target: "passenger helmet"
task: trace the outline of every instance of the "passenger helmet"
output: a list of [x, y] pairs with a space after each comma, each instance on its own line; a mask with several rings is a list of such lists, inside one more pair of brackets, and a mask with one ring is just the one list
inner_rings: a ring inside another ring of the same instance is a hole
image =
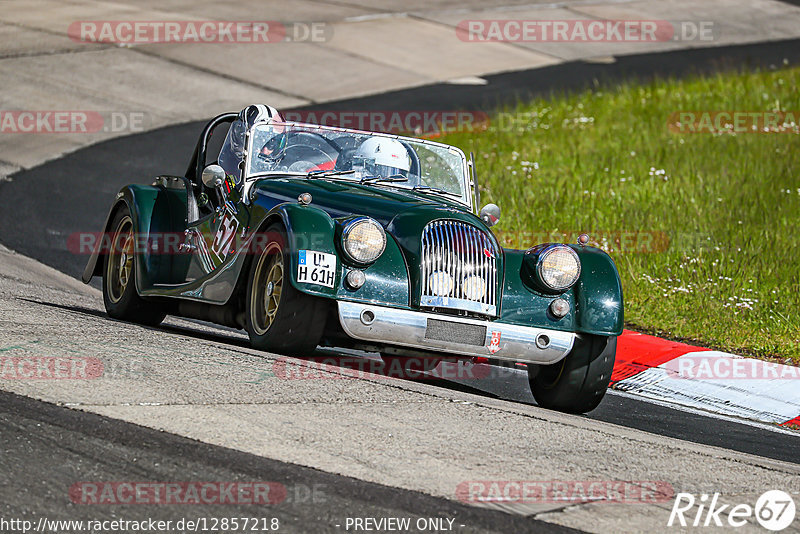
[[403, 144], [397, 140], [383, 137], [370, 137], [360, 145], [353, 159], [354, 168], [361, 167], [368, 176], [389, 177], [396, 175], [407, 177], [411, 167], [411, 160], [407, 150]]

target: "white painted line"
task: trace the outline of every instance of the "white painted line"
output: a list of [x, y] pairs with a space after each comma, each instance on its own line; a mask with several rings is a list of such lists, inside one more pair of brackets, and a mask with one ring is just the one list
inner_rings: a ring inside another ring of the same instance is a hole
[[739, 418], [763, 422], [780, 424], [800, 416], [800, 368], [770, 363], [716, 351], [691, 352], [616, 383], [614, 389], [639, 396]]

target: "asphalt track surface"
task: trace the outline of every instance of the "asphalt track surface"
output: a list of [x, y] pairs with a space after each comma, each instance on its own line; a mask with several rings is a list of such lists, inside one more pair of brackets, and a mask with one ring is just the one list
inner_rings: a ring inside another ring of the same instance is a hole
[[[107, 520], [123, 518], [129, 520], [173, 520], [217, 517], [278, 518], [281, 532], [343, 532], [347, 517], [366, 517], [451, 518], [458, 532], [523, 532], [568, 533], [580, 531], [516, 515], [470, 506], [449, 500], [366, 482], [207, 444], [109, 418], [77, 411], [5, 392], [0, 392], [0, 445], [1, 517], [25, 518], [37, 522], [41, 516], [51, 520]], [[218, 504], [144, 506], [140, 504], [75, 505], [67, 495], [75, 480], [144, 480], [252, 482], [256, 480], [282, 483], [286, 489], [284, 502], [265, 506]], [[25, 491], [21, 491], [20, 481], [25, 481]]]
[[[74, 514], [81, 509], [63, 501], [64, 492], [52, 487], [78, 479], [75, 470], [89, 469], [96, 479], [222, 480], [259, 477], [268, 480], [291, 480], [296, 484], [323, 481], [336, 489], [328, 501], [317, 506], [296, 507], [290, 504], [270, 510], [271, 514], [315, 531], [333, 530], [331, 520], [345, 505], [350, 516], [384, 516], [395, 514], [418, 516], [447, 515], [478, 531], [517, 531], [568, 532], [556, 525], [533, 523], [487, 510], [475, 510], [456, 503], [403, 490], [398, 490], [211, 446], [95, 415], [87, 414], [4, 393], [0, 395], [0, 422], [4, 429], [0, 438], [0, 480], [3, 484], [3, 516], [21, 517], [33, 509], [52, 518], [81, 518]], [[126, 183], [146, 183], [159, 174], [182, 174], [202, 124], [191, 123], [104, 142], [12, 176], [12, 181], [0, 183], [0, 243], [77, 278], [87, 259], [67, 251], [66, 243], [69, 234], [99, 231], [113, 195]], [[436, 85], [315, 107], [326, 110], [430, 110], [463, 109], [489, 111], [504, 103], [561, 90], [572, 90], [622, 79], [679, 76], [734, 67], [781, 65], [785, 58], [793, 65], [800, 61], [800, 40], [775, 43], [621, 57], [613, 64], [576, 63], [488, 77], [486, 86]], [[611, 394], [588, 417], [654, 433], [800, 464], [800, 436], [701, 415]], [[522, 395], [514, 383], [482, 394], [504, 398]], [[90, 511], [91, 518], [118, 517], [123, 510], [107, 507]], [[187, 513], [164, 508], [160, 513], [169, 518]], [[192, 507], [192, 514], [201, 516], [204, 509]], [[441, 387], [464, 388], [456, 383]], [[219, 515], [209, 508], [207, 516]]]

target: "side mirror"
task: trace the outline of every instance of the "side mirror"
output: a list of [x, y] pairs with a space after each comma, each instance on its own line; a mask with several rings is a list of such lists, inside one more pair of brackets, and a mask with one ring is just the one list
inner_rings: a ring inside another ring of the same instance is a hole
[[490, 203], [485, 206], [480, 210], [479, 217], [483, 220], [486, 225], [490, 227], [495, 225], [499, 221], [501, 214], [501, 210], [496, 204]]
[[216, 189], [223, 184], [225, 177], [225, 172], [221, 166], [213, 164], [204, 168], [201, 177], [203, 183], [207, 188]]

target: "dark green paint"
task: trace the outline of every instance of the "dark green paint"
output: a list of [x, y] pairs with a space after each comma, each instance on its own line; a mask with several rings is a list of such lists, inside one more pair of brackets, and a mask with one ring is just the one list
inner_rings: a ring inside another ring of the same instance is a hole
[[[420, 271], [421, 233], [426, 224], [437, 219], [454, 219], [476, 226], [488, 234], [498, 249], [502, 250], [491, 232], [478, 217], [446, 198], [380, 185], [364, 185], [339, 180], [274, 178], [260, 180], [252, 186], [249, 207], [237, 201], [241, 226], [237, 232], [234, 250], [208, 276], [186, 283], [177, 283], [186, 272], [188, 259], [181, 254], [172, 258], [149, 251], [137, 258], [137, 287], [142, 295], [186, 298], [221, 305], [229, 300], [240, 277], [245, 275], [253, 237], [277, 220], [283, 224], [289, 236], [291, 283], [301, 291], [320, 297], [418, 309], [421, 294]], [[498, 257], [500, 322], [568, 331], [605, 335], [618, 335], [622, 330], [623, 315], [621, 286], [616, 267], [608, 255], [597, 249], [574, 245], [583, 267], [580, 279], [573, 288], [560, 295], [571, 303], [571, 313], [558, 321], [548, 314], [549, 303], [558, 295], [545, 293], [531, 276], [530, 265], [536, 258], [526, 258], [524, 251], [506, 250]], [[186, 191], [179, 188], [134, 185], [122, 189], [117, 200], [130, 205], [136, 230], [146, 236], [154, 232], [183, 232], [186, 228]], [[340, 248], [341, 227], [351, 218], [358, 215], [374, 217], [387, 230], [387, 247], [383, 255], [372, 265], [358, 266], [348, 263]], [[336, 254], [339, 259], [334, 288], [297, 282], [298, 251], [303, 249]], [[360, 290], [351, 290], [342, 281], [351, 268], [363, 268], [367, 281]], [[314, 198], [310, 206], [299, 205], [296, 198], [307, 191]], [[87, 273], [100, 274], [94, 264], [96, 254], [87, 269]], [[210, 222], [206, 229], [211, 232], [215, 226]], [[231, 199], [240, 200], [234, 191]]]

